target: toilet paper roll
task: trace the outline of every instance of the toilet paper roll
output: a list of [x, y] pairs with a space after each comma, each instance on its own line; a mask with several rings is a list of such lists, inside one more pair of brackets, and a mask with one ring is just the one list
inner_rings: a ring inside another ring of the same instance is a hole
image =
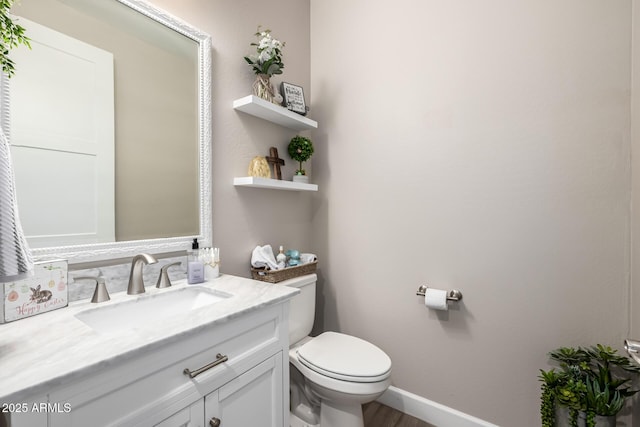
[[448, 310], [447, 299], [447, 291], [437, 289], [427, 288], [425, 292], [425, 305], [429, 308], [437, 310]]

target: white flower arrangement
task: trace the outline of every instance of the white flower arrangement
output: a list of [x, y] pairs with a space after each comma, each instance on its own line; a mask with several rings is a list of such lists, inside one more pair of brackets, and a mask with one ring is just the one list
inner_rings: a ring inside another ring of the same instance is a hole
[[255, 74], [262, 74], [270, 77], [276, 74], [282, 74], [282, 70], [285, 66], [282, 62], [282, 50], [285, 45], [285, 43], [273, 38], [270, 30], [261, 31], [259, 26], [258, 31], [255, 35], [258, 39], [258, 43], [251, 43], [250, 46], [256, 46], [257, 54], [243, 57], [252, 68]]

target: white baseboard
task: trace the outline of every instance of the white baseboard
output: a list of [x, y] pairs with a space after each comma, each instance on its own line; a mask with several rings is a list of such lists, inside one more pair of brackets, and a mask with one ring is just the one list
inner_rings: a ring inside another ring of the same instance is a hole
[[498, 427], [497, 425], [490, 423], [422, 397], [390, 385], [386, 392], [377, 400], [381, 403], [438, 427]]

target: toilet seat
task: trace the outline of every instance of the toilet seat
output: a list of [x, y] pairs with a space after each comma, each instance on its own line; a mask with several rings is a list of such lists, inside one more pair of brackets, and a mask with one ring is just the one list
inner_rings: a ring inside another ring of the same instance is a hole
[[383, 381], [389, 378], [391, 369], [391, 360], [383, 351], [373, 344], [359, 338], [335, 332], [326, 332], [302, 344], [296, 351], [299, 362], [311, 370], [317, 373], [333, 379], [357, 383], [373, 383]]

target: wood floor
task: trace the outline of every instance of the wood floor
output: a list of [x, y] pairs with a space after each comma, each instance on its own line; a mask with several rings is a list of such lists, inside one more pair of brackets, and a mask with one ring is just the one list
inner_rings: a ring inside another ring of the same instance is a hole
[[365, 427], [437, 427], [389, 407], [374, 401], [363, 406], [364, 422]]

